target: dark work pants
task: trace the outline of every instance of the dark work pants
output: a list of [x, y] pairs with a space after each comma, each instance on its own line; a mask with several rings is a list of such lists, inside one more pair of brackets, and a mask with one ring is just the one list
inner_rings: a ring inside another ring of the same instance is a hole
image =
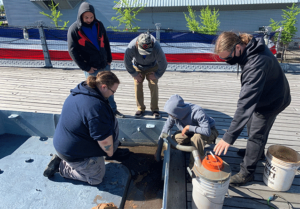
[[245, 156], [242, 163], [240, 164], [241, 168], [240, 172], [244, 175], [246, 175], [253, 174], [255, 171], [257, 163], [260, 158], [260, 157], [264, 151], [267, 141], [269, 133], [278, 114], [269, 115], [265, 116], [258, 113], [253, 113], [251, 118], [250, 119], [247, 124], [247, 130], [249, 138], [248, 139], [247, 143]]

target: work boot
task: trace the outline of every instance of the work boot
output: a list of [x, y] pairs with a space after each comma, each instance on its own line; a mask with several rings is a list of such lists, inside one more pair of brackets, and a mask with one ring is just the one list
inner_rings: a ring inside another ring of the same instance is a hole
[[45, 170], [44, 171], [43, 175], [46, 177], [50, 177], [54, 175], [55, 173], [59, 171], [59, 165], [61, 161], [61, 159], [55, 154], [54, 154], [47, 166]]
[[230, 182], [230, 186], [234, 187], [239, 186], [241, 186], [247, 183], [248, 182], [250, 182], [254, 180], [254, 172], [253, 174], [245, 175], [240, 172], [236, 174], [232, 176], [231, 175]]
[[118, 149], [114, 152], [113, 156], [110, 157], [108, 156], [104, 159], [108, 160], [112, 160], [121, 161], [127, 159], [128, 155], [129, 157], [130, 152], [128, 148], [116, 148]]
[[[237, 155], [241, 156], [242, 157], [246, 156], [245, 155], [246, 149], [240, 149], [237, 151]], [[259, 160], [265, 160], [266, 157], [265, 156], [264, 152], [263, 152]]]

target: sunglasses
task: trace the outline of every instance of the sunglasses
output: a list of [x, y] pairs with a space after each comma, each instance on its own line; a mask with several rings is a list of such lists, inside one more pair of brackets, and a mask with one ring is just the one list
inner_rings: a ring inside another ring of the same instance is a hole
[[107, 88], [114, 94], [117, 92], [115, 91], [114, 91], [109, 87], [107, 85]]
[[233, 58], [232, 54], [234, 51], [234, 56], [235, 54], [236, 45], [240, 43], [236, 43], [232, 49], [229, 55], [230, 56], [228, 56], [224, 58], [223, 58], [219, 56], [220, 59], [225, 60], [229, 60]]

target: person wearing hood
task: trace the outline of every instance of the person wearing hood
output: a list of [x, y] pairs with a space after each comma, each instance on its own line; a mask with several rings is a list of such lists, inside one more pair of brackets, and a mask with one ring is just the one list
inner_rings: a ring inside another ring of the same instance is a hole
[[[83, 2], [80, 6], [78, 11], [77, 20], [70, 27], [67, 34], [68, 50], [72, 60], [84, 71], [86, 79], [90, 75], [96, 76], [98, 72], [103, 71], [110, 71], [110, 65], [112, 61], [112, 57], [111, 53], [110, 44], [107, 36], [106, 31], [101, 21], [96, 19], [94, 7], [87, 2]], [[125, 116], [117, 110], [117, 106], [114, 100], [114, 94], [109, 99], [110, 104], [116, 117], [121, 118]]]
[[117, 154], [123, 158], [129, 154], [129, 149], [122, 149], [118, 148], [119, 144], [118, 136], [119, 132], [118, 123], [108, 102], [108, 98], [115, 93], [119, 85], [120, 81], [114, 73], [108, 71], [104, 71], [97, 74], [97, 77], [93, 76], [89, 76], [87, 80], [77, 85], [77, 87], [71, 90], [71, 94], [67, 98], [64, 103], [62, 110], [55, 132], [53, 139], [54, 147], [57, 153], [51, 159], [44, 172], [44, 177], [52, 177], [57, 171], [63, 177], [87, 182], [92, 185], [100, 184], [105, 174], [105, 167], [104, 156], [113, 157]]
[[[168, 137], [170, 131], [175, 124], [179, 130], [173, 134], [172, 138], [180, 145], [193, 145], [198, 149], [200, 156], [204, 156], [204, 148], [206, 144], [214, 144], [219, 134], [215, 126], [215, 120], [206, 114], [203, 108], [195, 104], [189, 103], [185, 103], [181, 96], [176, 94], [171, 96], [165, 104], [164, 109], [168, 114], [169, 116], [163, 127], [160, 137], [164, 138]], [[192, 154], [190, 160], [189, 167], [192, 168], [194, 164], [194, 159]]]
[[240, 186], [253, 181], [257, 162], [264, 157], [264, 151], [267, 141], [269, 133], [278, 114], [284, 110], [291, 103], [291, 98], [289, 84], [286, 77], [277, 60], [266, 45], [263, 38], [255, 38], [251, 35], [246, 33], [238, 35], [232, 32], [222, 32], [216, 41], [215, 48], [215, 53], [223, 60], [232, 65], [237, 64], [241, 66], [241, 88], [237, 104], [237, 108], [230, 126], [222, 138], [214, 148], [215, 154], [220, 155], [224, 151], [225, 155], [228, 149], [236, 140], [242, 131], [245, 125], [247, 125], [248, 138], [246, 150], [239, 150], [238, 155], [244, 156], [243, 160], [241, 164], [239, 173], [232, 176], [230, 182], [230, 186]]
[[124, 62], [126, 69], [133, 78], [134, 80], [135, 92], [135, 96], [137, 107], [137, 111], [134, 116], [137, 118], [143, 117], [146, 107], [144, 103], [143, 82], [145, 78], [148, 80], [148, 87], [149, 85], [151, 99], [150, 108], [155, 119], [162, 118], [159, 112], [158, 101], [158, 81], [164, 73], [167, 67], [167, 61], [164, 53], [158, 41], [148, 32], [141, 34], [130, 42], [125, 52], [124, 58]]

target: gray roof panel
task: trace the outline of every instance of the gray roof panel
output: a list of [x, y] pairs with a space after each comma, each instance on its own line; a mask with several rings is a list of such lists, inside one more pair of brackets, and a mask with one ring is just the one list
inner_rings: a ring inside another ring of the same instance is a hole
[[193, 6], [205, 6], [210, 5], [214, 6], [235, 5], [242, 5], [263, 4], [285, 4], [300, 3], [300, 0], [136, 0], [128, 0], [128, 1], [133, 7], [140, 4], [145, 5], [145, 7], [172, 7]]

